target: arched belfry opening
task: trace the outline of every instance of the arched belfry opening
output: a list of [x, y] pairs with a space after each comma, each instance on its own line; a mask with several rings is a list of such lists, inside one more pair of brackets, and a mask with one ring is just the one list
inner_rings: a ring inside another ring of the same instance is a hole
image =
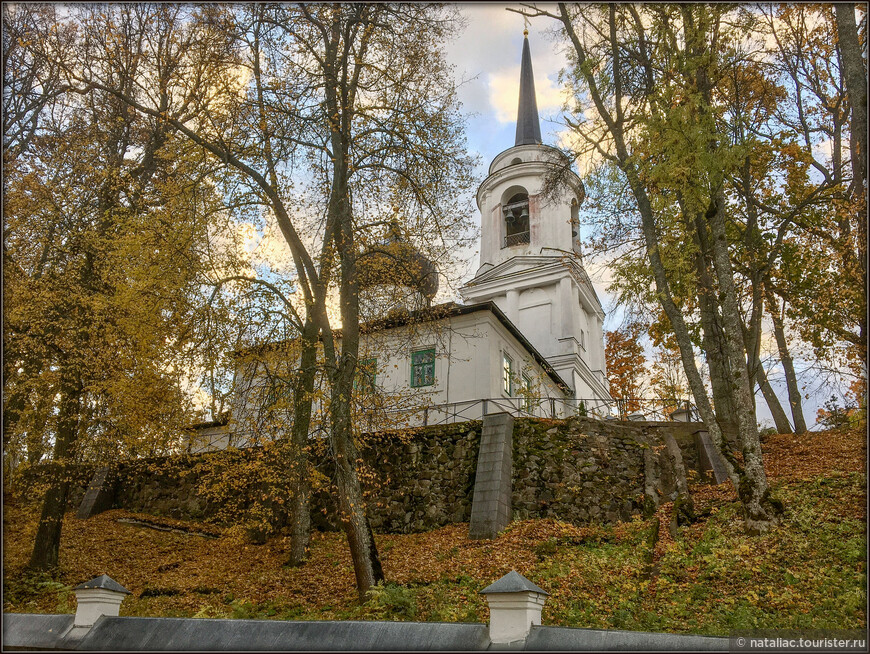
[[529, 244], [530, 240], [529, 223], [529, 195], [524, 189], [513, 189], [508, 191], [509, 197], [502, 207], [505, 224], [505, 237], [503, 247], [509, 247], [518, 245]]
[[575, 255], [582, 258], [582, 252], [580, 231], [579, 208], [579, 204], [577, 198], [573, 198], [571, 204], [571, 218], [572, 240], [572, 249]]

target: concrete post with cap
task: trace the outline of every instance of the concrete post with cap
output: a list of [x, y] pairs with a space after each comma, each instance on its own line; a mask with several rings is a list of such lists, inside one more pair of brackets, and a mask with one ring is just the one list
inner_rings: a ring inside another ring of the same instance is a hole
[[74, 620], [74, 627], [89, 627], [95, 624], [98, 618], [104, 615], [112, 617], [118, 616], [121, 603], [131, 592], [105, 574], [78, 585], [74, 589], [77, 601], [77, 608]]
[[480, 592], [485, 595], [490, 609], [489, 637], [492, 643], [509, 643], [525, 639], [530, 632], [532, 625], [541, 625], [541, 610], [549, 594], [520, 574], [513, 570]]

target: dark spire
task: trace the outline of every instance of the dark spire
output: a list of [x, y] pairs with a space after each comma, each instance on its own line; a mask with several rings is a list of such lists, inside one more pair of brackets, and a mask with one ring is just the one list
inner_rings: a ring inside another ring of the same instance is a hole
[[522, 55], [518, 112], [515, 145], [540, 144], [542, 143], [535, 91], [529, 43], [527, 38], [528, 32], [524, 30], [524, 41]]

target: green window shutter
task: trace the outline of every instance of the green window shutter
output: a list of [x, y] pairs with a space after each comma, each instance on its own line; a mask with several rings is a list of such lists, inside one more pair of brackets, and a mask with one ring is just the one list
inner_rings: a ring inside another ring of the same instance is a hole
[[374, 392], [376, 386], [377, 358], [364, 359], [359, 361], [357, 371], [356, 377], [354, 381], [354, 389], [366, 392]]
[[434, 374], [435, 352], [434, 348], [412, 352], [411, 359], [411, 387], [420, 387], [434, 384]]
[[265, 398], [263, 403], [263, 407], [268, 409], [276, 405], [281, 399], [287, 399], [287, 405], [283, 408], [287, 408], [292, 401], [292, 387], [288, 382], [279, 378], [270, 380], [266, 393]]

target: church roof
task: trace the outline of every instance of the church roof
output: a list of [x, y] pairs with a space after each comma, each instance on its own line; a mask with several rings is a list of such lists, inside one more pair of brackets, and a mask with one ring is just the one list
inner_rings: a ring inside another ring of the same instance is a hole
[[516, 133], [515, 146], [535, 144], [541, 144], [542, 142], [535, 90], [529, 43], [527, 34], [524, 38], [522, 54], [520, 80], [520, 87]]
[[219, 427], [227, 426], [229, 422], [229, 412], [223, 412], [217, 419], [191, 424], [185, 427], [185, 429], [190, 429], [195, 430]]

